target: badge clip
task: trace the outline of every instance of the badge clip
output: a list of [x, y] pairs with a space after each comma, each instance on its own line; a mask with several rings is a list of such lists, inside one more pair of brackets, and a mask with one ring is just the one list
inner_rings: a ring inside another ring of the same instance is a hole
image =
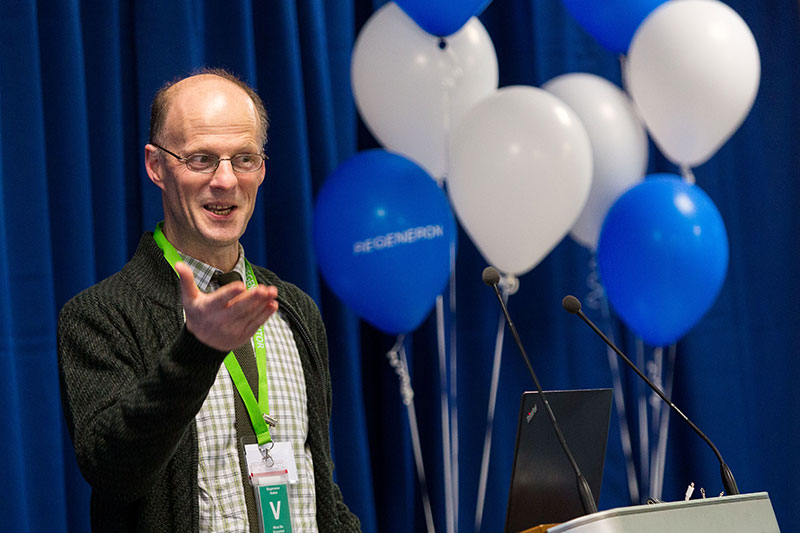
[[268, 467], [272, 467], [274, 464], [274, 458], [270, 455], [270, 451], [274, 446], [274, 442], [269, 442], [265, 444], [258, 446], [258, 448], [261, 454], [262, 460], [266, 465]]
[[277, 419], [268, 415], [268, 414], [264, 413], [263, 416], [264, 421], [271, 427], [275, 427], [277, 424]]

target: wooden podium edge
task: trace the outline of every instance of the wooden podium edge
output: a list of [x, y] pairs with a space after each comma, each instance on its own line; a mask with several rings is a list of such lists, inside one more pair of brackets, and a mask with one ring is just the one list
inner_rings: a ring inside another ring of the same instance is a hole
[[522, 531], [518, 533], [546, 533], [549, 528], [559, 525], [560, 524], [543, 524], [532, 528]]

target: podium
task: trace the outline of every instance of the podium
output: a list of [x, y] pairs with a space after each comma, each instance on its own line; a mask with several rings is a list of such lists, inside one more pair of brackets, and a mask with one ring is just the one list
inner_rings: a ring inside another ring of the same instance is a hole
[[547, 533], [729, 533], [779, 533], [779, 527], [768, 494], [764, 492], [757, 493], [635, 506], [613, 509], [579, 517], [559, 525], [548, 528]]

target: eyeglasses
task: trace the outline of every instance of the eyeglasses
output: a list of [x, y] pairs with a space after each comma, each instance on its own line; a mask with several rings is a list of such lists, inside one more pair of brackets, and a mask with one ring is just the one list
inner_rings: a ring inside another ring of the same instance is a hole
[[250, 173], [259, 171], [268, 157], [264, 154], [252, 153], [241, 153], [228, 158], [221, 158], [215, 155], [199, 153], [190, 155], [187, 157], [182, 157], [151, 141], [152, 145], [174, 157], [186, 166], [190, 171], [207, 174], [213, 174], [217, 169], [221, 161], [230, 161], [234, 171], [241, 173]]

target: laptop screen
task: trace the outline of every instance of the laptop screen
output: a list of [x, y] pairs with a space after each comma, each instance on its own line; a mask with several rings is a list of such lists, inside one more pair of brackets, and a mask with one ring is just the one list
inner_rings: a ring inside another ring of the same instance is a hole
[[[522, 397], [515, 452], [507, 510], [505, 533], [517, 533], [541, 524], [561, 523], [585, 514], [578, 491], [575, 473], [563, 450], [538, 392], [524, 392]], [[567, 443], [597, 502], [601, 485], [610, 416], [612, 395], [611, 389], [549, 391], [545, 393]]]

